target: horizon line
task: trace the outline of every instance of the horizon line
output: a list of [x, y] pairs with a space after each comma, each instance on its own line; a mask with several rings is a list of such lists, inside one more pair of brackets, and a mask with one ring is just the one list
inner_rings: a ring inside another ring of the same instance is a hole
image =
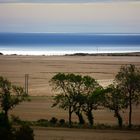
[[50, 2], [50, 0], [46, 1], [42, 0], [32, 1], [34, 0], [27, 0], [29, 1], [25, 0], [19, 0], [21, 1], [17, 0], [6, 0], [8, 1], [4, 0], [0, 0], [0, 4], [22, 4], [26, 3], [31, 4], [29, 3], [34, 4], [40, 4], [38, 3], [43, 4], [85, 4], [100, 3], [119, 3], [134, 2], [140, 2], [140, 0], [77, 0], [73, 1], [67, 0], [69, 1], [60, 0], [58, 1], [54, 0], [56, 1], [51, 0]]
[[22, 34], [122, 34], [120, 35], [125, 34], [123, 35], [127, 34], [125, 35], [130, 34], [135, 34], [133, 35], [138, 34], [140, 34], [140, 33], [130, 33], [132, 32], [124, 33], [126, 32], [123, 33], [119, 32], [121, 33], [117, 32], [116, 33], [114, 32], [115, 33], [111, 32], [107, 33], [103, 32], [92, 32], [94, 33], [90, 32], [0, 32], [0, 34], [8, 34], [6, 33], [11, 34], [15, 34], [13, 33]]

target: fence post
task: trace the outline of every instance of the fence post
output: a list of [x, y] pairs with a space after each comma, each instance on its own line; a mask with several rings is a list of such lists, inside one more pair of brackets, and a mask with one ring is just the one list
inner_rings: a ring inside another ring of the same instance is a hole
[[28, 94], [28, 83], [29, 75], [27, 74], [25, 74], [25, 93]]

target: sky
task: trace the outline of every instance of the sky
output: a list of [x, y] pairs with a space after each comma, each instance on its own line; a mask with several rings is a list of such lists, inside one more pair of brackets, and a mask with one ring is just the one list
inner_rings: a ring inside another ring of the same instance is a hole
[[0, 32], [20, 32], [20, 33], [24, 32], [43, 33], [140, 33], [140, 0], [0, 0]]

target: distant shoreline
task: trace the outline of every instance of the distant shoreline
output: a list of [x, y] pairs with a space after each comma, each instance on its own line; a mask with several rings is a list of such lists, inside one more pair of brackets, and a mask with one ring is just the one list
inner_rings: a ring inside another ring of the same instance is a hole
[[67, 54], [64, 56], [140, 56], [140, 52], [132, 52], [128, 53], [91, 53], [93, 54], [87, 53], [77, 53], [71, 54]]
[[57, 55], [44, 55], [46, 54], [38, 55], [31, 55], [17, 54], [5, 54], [1, 52], [0, 51], [0, 55], [7, 56], [140, 56], [140, 52], [135, 52], [121, 53], [75, 53], [71, 54]]

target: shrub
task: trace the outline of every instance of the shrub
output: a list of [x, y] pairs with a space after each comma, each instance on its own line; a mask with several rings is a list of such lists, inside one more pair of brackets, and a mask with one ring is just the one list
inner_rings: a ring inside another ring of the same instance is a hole
[[50, 120], [50, 123], [54, 125], [57, 123], [58, 119], [54, 117], [53, 116]]
[[64, 119], [60, 119], [59, 122], [59, 123], [62, 127], [65, 123], [65, 120]]
[[41, 119], [37, 120], [37, 125], [40, 126], [47, 127], [48, 125], [48, 120], [46, 119]]
[[0, 139], [5, 140], [13, 140], [13, 139], [12, 135], [13, 137], [12, 130], [11, 124], [10, 124], [8, 119], [6, 119], [5, 115], [2, 111], [0, 114]]
[[15, 136], [15, 140], [34, 140], [34, 138], [33, 129], [28, 125], [22, 125], [17, 131], [16, 129]]
[[40, 119], [36, 121], [40, 123], [41, 122], [48, 122], [48, 120], [46, 119]]
[[21, 124], [22, 120], [17, 116], [13, 115], [11, 115], [11, 120], [13, 124]]

